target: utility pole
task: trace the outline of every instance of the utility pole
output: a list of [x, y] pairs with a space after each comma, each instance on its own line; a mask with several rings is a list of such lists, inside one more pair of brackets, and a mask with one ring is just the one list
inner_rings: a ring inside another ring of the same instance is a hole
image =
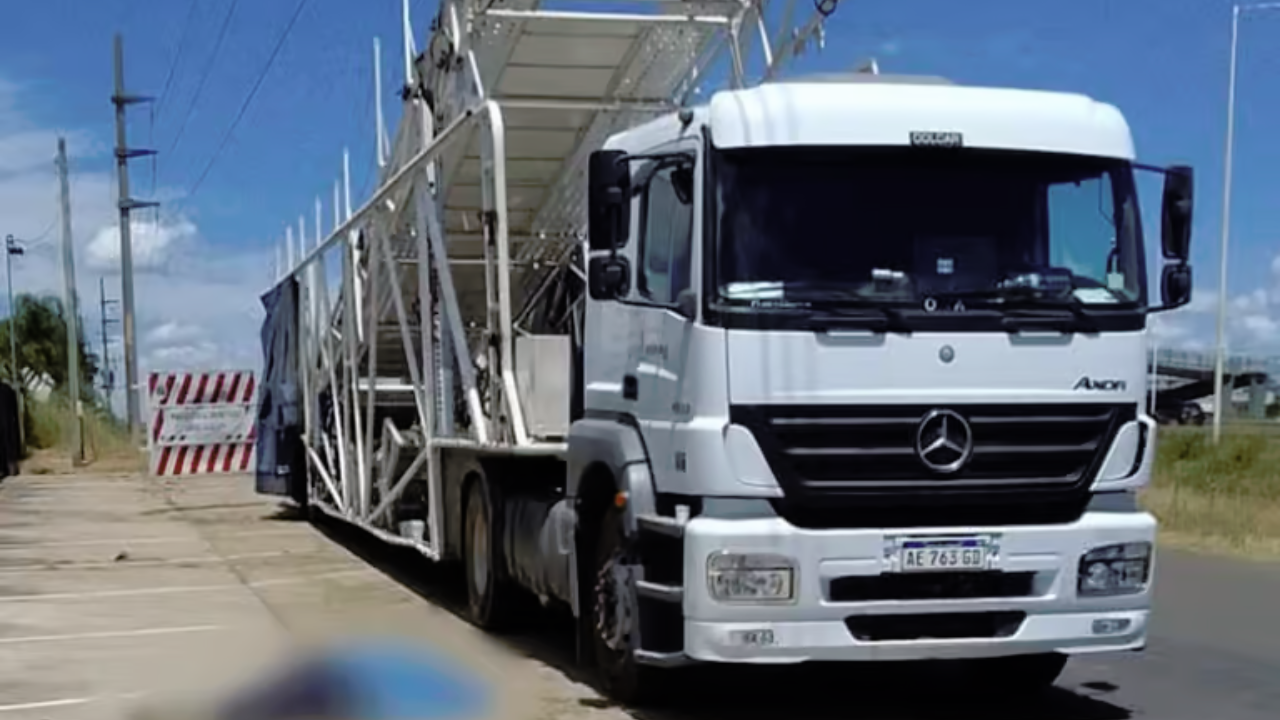
[[14, 303], [12, 277], [12, 256], [24, 254], [24, 250], [17, 239], [10, 233], [6, 238], [6, 263], [8, 292], [10, 355], [10, 372], [14, 390], [19, 392], [21, 380], [17, 359], [17, 317]]
[[17, 340], [18, 330], [16, 309], [14, 303], [12, 277], [12, 257], [16, 255], [24, 255], [24, 250], [20, 243], [11, 234], [6, 236], [6, 263], [8, 291], [9, 323], [10, 355], [10, 363], [12, 386], [17, 398], [19, 417], [18, 427], [21, 447], [25, 447], [25, 395], [17, 355]]
[[67, 340], [68, 372], [68, 388], [72, 414], [72, 430], [71, 459], [73, 466], [83, 465], [84, 461], [84, 451], [82, 433], [82, 420], [79, 381], [79, 354], [78, 311], [74, 267], [74, 256], [72, 239], [68, 174], [65, 139], [59, 136], [58, 143], [57, 166], [60, 188], [61, 224], [61, 243], [64, 290], [64, 310]]
[[134, 200], [129, 193], [128, 161], [132, 158], [154, 155], [154, 150], [129, 148], [126, 141], [126, 106], [151, 101], [150, 97], [128, 95], [125, 90], [122, 36], [118, 32], [114, 37], [114, 92], [111, 99], [115, 107], [116, 139], [115, 155], [117, 163], [120, 248], [122, 280], [122, 318], [126, 389], [127, 421], [134, 446], [140, 443], [139, 431], [141, 426], [137, 361], [135, 339], [135, 319], [130, 214], [131, 210], [158, 206], [156, 202]]
[[115, 300], [108, 300], [106, 296], [105, 283], [105, 278], [100, 277], [100, 314], [102, 354], [103, 389], [106, 397], [108, 412], [112, 412], [112, 396], [114, 388], [114, 376], [111, 366], [108, 338], [108, 325], [119, 321], [113, 319], [109, 319], [107, 315], [107, 306], [119, 302]]
[[1214, 414], [1212, 420], [1212, 438], [1215, 445], [1220, 442], [1222, 421], [1227, 408], [1232, 406], [1232, 399], [1225, 396], [1234, 394], [1234, 390], [1224, 390], [1227, 359], [1226, 336], [1228, 293], [1228, 249], [1229, 245], [1232, 190], [1232, 168], [1234, 149], [1234, 136], [1239, 36], [1239, 23], [1243, 14], [1248, 12], [1280, 10], [1280, 2], [1258, 2], [1232, 5], [1232, 15], [1227, 96], [1224, 162], [1224, 176], [1221, 227], [1218, 300], [1215, 349], [1216, 353], [1214, 375]]

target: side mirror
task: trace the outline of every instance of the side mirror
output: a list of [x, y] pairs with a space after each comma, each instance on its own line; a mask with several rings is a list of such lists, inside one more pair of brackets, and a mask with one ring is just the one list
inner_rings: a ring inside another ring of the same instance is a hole
[[626, 245], [629, 228], [631, 191], [630, 193], [630, 170], [627, 153], [616, 150], [597, 150], [590, 154], [588, 173], [588, 227], [589, 249], [595, 251], [600, 250], [611, 251]]
[[612, 255], [591, 258], [588, 265], [588, 288], [590, 297], [594, 300], [612, 300], [624, 297], [630, 293], [631, 271], [626, 256]]
[[1166, 172], [1163, 192], [1161, 232], [1162, 252], [1165, 259], [1185, 262], [1189, 257], [1193, 201], [1193, 169], [1188, 166], [1171, 166]]
[[1162, 271], [1161, 286], [1163, 309], [1173, 309], [1185, 305], [1190, 301], [1192, 293], [1192, 271], [1189, 265], [1179, 263], [1165, 266]]
[[698, 298], [696, 292], [691, 289], [686, 289], [679, 293], [676, 300], [676, 312], [688, 320], [693, 322], [697, 317], [697, 304]]

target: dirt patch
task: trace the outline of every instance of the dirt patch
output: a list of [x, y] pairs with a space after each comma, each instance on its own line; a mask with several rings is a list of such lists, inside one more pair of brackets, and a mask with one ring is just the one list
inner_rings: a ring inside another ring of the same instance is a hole
[[90, 457], [87, 463], [81, 466], [73, 466], [69, 453], [62, 450], [45, 449], [33, 451], [31, 456], [21, 463], [21, 475], [72, 475], [79, 476], [88, 475], [101, 476], [106, 475], [127, 476], [147, 471], [148, 467], [146, 454], [141, 452], [134, 454], [122, 452], [96, 458]]

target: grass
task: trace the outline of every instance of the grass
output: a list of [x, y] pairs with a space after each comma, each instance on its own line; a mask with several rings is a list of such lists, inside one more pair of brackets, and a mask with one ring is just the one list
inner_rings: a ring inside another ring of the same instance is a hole
[[1143, 503], [1161, 522], [1162, 539], [1171, 544], [1207, 551], [1254, 557], [1280, 558], [1280, 422], [1224, 424], [1221, 440], [1215, 447], [1208, 427], [1162, 427], [1158, 434], [1157, 457], [1151, 486], [1143, 492]]
[[[65, 396], [55, 395], [45, 402], [27, 400], [25, 434], [27, 455], [22, 464], [22, 472], [32, 474], [68, 473], [77, 470], [71, 463], [74, 415]], [[101, 409], [85, 404], [81, 415], [82, 441], [86, 463], [83, 468], [94, 472], [133, 471], [144, 467], [141, 453], [132, 447], [125, 424]]]

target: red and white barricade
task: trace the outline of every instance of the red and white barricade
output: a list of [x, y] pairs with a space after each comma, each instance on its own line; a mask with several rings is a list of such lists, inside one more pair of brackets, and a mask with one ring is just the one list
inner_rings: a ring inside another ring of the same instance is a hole
[[149, 400], [151, 420], [148, 434], [151, 473], [158, 476], [243, 473], [252, 471], [256, 436], [256, 378], [252, 371], [211, 371], [207, 372], [152, 372], [149, 377]]

